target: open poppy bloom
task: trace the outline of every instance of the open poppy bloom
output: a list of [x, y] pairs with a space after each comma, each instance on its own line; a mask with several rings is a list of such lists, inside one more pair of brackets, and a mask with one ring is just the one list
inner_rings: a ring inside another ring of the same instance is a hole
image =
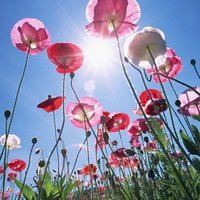
[[[167, 48], [167, 52], [165, 56], [160, 57], [160, 61], [159, 59], [156, 64], [157, 64], [158, 72], [167, 76], [173, 78], [182, 70], [182, 63], [180, 58], [176, 56], [175, 57], [175, 52], [173, 49], [169, 48]], [[157, 74], [155, 74], [153, 73], [157, 72], [155, 68], [149, 68], [151, 69], [147, 69], [147, 71], [149, 74], [153, 74], [153, 77], [153, 78], [156, 83], [160, 83], [159, 79]], [[159, 75], [160, 79], [162, 83], [167, 82], [171, 79], [169, 79], [161, 75]]]
[[[15, 148], [20, 148], [21, 146], [19, 145], [21, 142], [20, 138], [17, 136], [13, 134], [9, 134], [7, 139], [6, 148], [10, 150], [17, 149]], [[0, 141], [2, 146], [3, 145], [4, 147], [6, 139], [6, 135], [2, 135], [4, 136], [1, 136]]]
[[[184, 91], [179, 97], [180, 103], [181, 101], [180, 109], [178, 109], [178, 112], [183, 115], [190, 116], [196, 116], [200, 115], [200, 96], [192, 90], [190, 89], [188, 89]], [[200, 88], [198, 87], [194, 87], [195, 90], [200, 93]]]
[[[143, 118], [139, 118], [141, 119], [137, 119], [131, 122], [128, 127], [128, 135], [132, 138], [138, 138], [142, 133], [147, 132], [151, 132], [151, 131], [145, 119]], [[154, 118], [160, 126], [160, 128], [163, 128], [164, 126], [164, 124], [161, 119], [157, 118]], [[149, 121], [149, 124], [150, 122], [152, 126], [154, 125]]]
[[137, 167], [139, 163], [139, 159], [136, 157], [132, 157], [134, 158], [124, 158], [122, 162], [124, 164], [122, 164], [124, 168], [128, 168]]
[[138, 3], [134, 0], [125, 0], [121, 1], [111, 0], [90, 0], [87, 6], [86, 11], [86, 17], [90, 24], [86, 25], [85, 28], [86, 32], [91, 36], [99, 38], [108, 39], [112, 39], [116, 38], [114, 29], [115, 29], [117, 33], [119, 38], [125, 37], [126, 36], [134, 32], [135, 32], [138, 27], [135, 23], [137, 22], [140, 17], [140, 9]]
[[84, 58], [82, 50], [77, 46], [71, 43], [56, 43], [52, 45], [47, 49], [48, 58], [57, 66], [57, 69], [56, 69], [58, 73], [70, 73], [75, 71], [80, 68], [83, 63], [83, 60]]
[[[45, 110], [45, 111], [49, 113], [50, 112], [52, 112], [60, 108], [63, 102], [63, 97], [59, 96], [53, 97], [52, 98], [50, 94], [48, 97], [49, 98], [39, 104], [38, 103], [37, 108], [41, 108]], [[65, 100], [65, 97], [64, 98]]]
[[[85, 129], [86, 130], [90, 129], [90, 126], [95, 126], [100, 123], [99, 122], [103, 112], [101, 107], [98, 101], [93, 98], [89, 97], [83, 97], [79, 99], [81, 103], [81, 106], [79, 103], [75, 103], [71, 102], [67, 105], [66, 112], [67, 112], [67, 116], [69, 119], [76, 127]], [[85, 110], [85, 114], [84, 112]], [[88, 122], [89, 120], [89, 124]]]
[[[150, 89], [147, 91], [143, 91], [140, 95], [139, 97], [141, 106], [144, 108], [144, 112], [148, 115], [152, 116], [157, 115], [161, 112], [166, 111], [168, 107], [167, 106], [166, 101], [163, 97], [160, 91], [159, 91], [155, 89]], [[148, 92], [150, 93], [151, 97], [149, 96]], [[152, 101], [151, 99], [152, 98]]]
[[21, 172], [24, 168], [25, 170], [26, 164], [23, 160], [17, 159], [12, 160], [9, 164], [8, 162], [8, 167], [14, 171], [19, 172]]
[[97, 168], [95, 165], [91, 164], [88, 165], [87, 165], [83, 168], [84, 174], [84, 175], [88, 175], [91, 174], [91, 175], [95, 173]]
[[109, 119], [106, 124], [107, 130], [110, 132], [118, 132], [120, 130], [124, 130], [128, 127], [130, 120], [128, 115], [124, 113], [119, 113], [113, 112], [108, 115]]
[[24, 18], [16, 23], [11, 31], [11, 39], [14, 46], [20, 50], [26, 53], [28, 53], [34, 55], [38, 54], [48, 47], [51, 43], [51, 39], [49, 33], [45, 28], [44, 24], [40, 21], [34, 18]]
[[147, 48], [149, 48], [152, 54], [155, 61], [160, 58], [159, 57], [159, 56], [163, 56], [166, 52], [166, 45], [164, 33], [158, 29], [150, 27], [145, 27], [143, 30], [132, 35], [127, 38], [124, 46], [125, 56], [132, 61], [132, 63], [136, 65], [147, 69], [148, 68], [152, 68], [153, 66], [153, 61]]

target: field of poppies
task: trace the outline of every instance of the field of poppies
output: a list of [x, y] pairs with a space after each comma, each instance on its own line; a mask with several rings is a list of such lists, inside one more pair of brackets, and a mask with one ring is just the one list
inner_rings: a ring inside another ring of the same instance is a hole
[[[159, 200], [200, 200], [200, 133], [197, 126], [200, 120], [200, 87], [191, 85], [186, 82], [176, 79], [176, 75], [181, 72], [183, 65], [180, 57], [176, 55], [174, 49], [167, 46], [164, 33], [159, 29], [152, 27], [144, 27], [141, 32], [137, 30], [141, 12], [139, 4], [134, 0], [90, 0], [86, 8], [86, 17], [89, 23], [84, 27], [87, 34], [91, 37], [100, 40], [110, 40], [117, 45], [118, 60], [121, 66], [122, 73], [133, 95], [133, 100], [138, 104], [131, 112], [138, 118], [132, 121], [129, 115], [123, 112], [110, 112], [104, 109], [98, 100], [90, 96], [80, 97], [73, 85], [75, 79], [76, 71], [84, 64], [84, 51], [74, 43], [51, 43], [51, 35], [40, 20], [33, 18], [25, 18], [17, 22], [11, 30], [11, 40], [14, 46], [26, 55], [24, 67], [15, 97], [12, 110], [5, 110], [5, 132], [0, 138], [1, 145], [0, 154], [0, 195], [1, 199], [52, 200], [59, 200], [70, 199], [79, 200], [84, 199], [99, 200], [103, 199], [148, 200], [154, 199]], [[62, 96], [49, 96], [45, 101], [38, 103], [37, 108], [42, 109], [48, 113], [52, 113], [55, 132], [55, 141], [49, 156], [45, 157], [41, 149], [36, 147], [38, 138], [32, 137], [32, 146], [27, 156], [27, 162], [19, 158], [11, 160], [9, 156], [15, 148], [20, 148], [20, 138], [10, 132], [24, 79], [30, 56], [38, 54], [46, 49], [47, 57], [56, 67], [56, 72], [62, 74]], [[74, 160], [69, 168], [68, 152], [62, 139], [63, 131], [67, 120], [71, 121], [75, 128], [84, 130], [85, 138]], [[127, 65], [142, 79], [144, 91], [138, 94], [126, 70]], [[34, 184], [30, 184], [27, 178], [30, 171], [32, 153], [43, 155], [38, 159], [36, 174], [32, 179]], [[66, 104], [66, 76], [70, 76], [70, 85], [77, 102], [70, 102]], [[76, 165], [84, 146], [88, 148], [84, 168]], [[94, 146], [90, 148], [94, 148], [96, 163], [91, 162], [89, 142], [91, 134], [95, 139]], [[56, 124], [55, 110], [61, 109], [62, 120], [60, 128]], [[196, 66], [196, 62], [193, 58], [190, 63], [194, 68], [193, 72], [199, 79], [200, 75]], [[57, 170], [52, 169], [50, 162], [55, 156], [57, 160]], [[126, 131], [130, 140], [128, 146], [120, 132]], [[157, 88], [149, 88], [148, 83], [157, 82]], [[179, 85], [184, 89], [180, 95], [176, 90]], [[175, 103], [168, 99], [169, 95], [174, 94]], [[111, 133], [118, 133], [118, 139], [112, 139]], [[120, 38], [126, 38], [123, 48], [120, 42]]]

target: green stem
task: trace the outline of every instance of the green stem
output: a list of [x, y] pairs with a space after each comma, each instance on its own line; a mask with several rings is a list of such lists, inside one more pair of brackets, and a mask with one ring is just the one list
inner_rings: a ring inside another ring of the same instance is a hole
[[26, 57], [25, 64], [22, 74], [18, 87], [16, 95], [14, 102], [13, 109], [12, 109], [10, 121], [8, 129], [8, 133], [9, 135], [10, 131], [14, 115], [18, 99], [22, 83], [23, 82], [26, 71], [28, 65], [28, 61], [30, 49], [30, 45], [32, 44], [29, 44], [29, 45]]

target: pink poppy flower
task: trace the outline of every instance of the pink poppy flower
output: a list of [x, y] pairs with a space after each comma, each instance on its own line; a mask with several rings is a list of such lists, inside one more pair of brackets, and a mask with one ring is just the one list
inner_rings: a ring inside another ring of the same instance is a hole
[[131, 141], [130, 142], [132, 147], [133, 147], [137, 148], [141, 146], [141, 144], [139, 140], [137, 139], [139, 138], [131, 137]]
[[147, 69], [148, 68], [152, 68], [153, 66], [153, 61], [147, 49], [147, 47], [149, 48], [156, 62], [156, 60], [160, 57], [158, 56], [163, 56], [166, 52], [166, 45], [164, 33], [158, 29], [150, 27], [146, 27], [141, 31], [136, 33], [127, 38], [124, 46], [125, 56], [132, 61], [132, 63], [136, 65]]
[[139, 137], [142, 133], [150, 131], [149, 130], [149, 129], [145, 119], [141, 118], [142, 119], [137, 119], [130, 123], [128, 127], [128, 135], [133, 138], [135, 138]]
[[25, 169], [26, 165], [26, 164], [23, 160], [17, 159], [12, 160], [9, 164], [8, 162], [8, 167], [14, 171], [19, 172], [20, 172]]
[[104, 140], [103, 135], [102, 129], [98, 129], [97, 139], [95, 139], [95, 147], [98, 151], [99, 150], [106, 147], [107, 144], [106, 144]]
[[10, 195], [8, 193], [4, 193], [4, 195], [2, 191], [0, 191], [0, 197], [4, 197], [1, 199], [5, 200], [9, 199]]
[[121, 159], [121, 158], [128, 157], [128, 156], [125, 151], [127, 149], [125, 148], [121, 147], [123, 148], [119, 148], [113, 152], [111, 153], [114, 155], [118, 158]]
[[131, 34], [131, 33], [135, 32], [138, 27], [135, 23], [139, 20], [140, 16], [140, 9], [138, 3], [134, 0], [125, 0], [121, 1], [111, 0], [90, 0], [87, 6], [86, 11], [86, 17], [90, 24], [86, 25], [85, 28], [86, 32], [91, 36], [99, 38], [108, 39], [112, 39], [116, 38], [112, 22], [113, 22], [119, 38], [121, 38]]
[[83, 60], [84, 58], [82, 50], [77, 46], [73, 44], [69, 43], [56, 43], [47, 48], [47, 53], [48, 57], [57, 67], [57, 69], [56, 69], [58, 73], [70, 73], [75, 71], [80, 68], [83, 63]]
[[148, 90], [150, 94], [153, 101], [153, 103], [151, 100], [149, 95], [147, 91], [143, 91], [140, 95], [139, 97], [141, 106], [144, 108], [144, 112], [148, 115], [152, 116], [157, 115], [161, 112], [167, 110], [167, 106], [166, 102], [161, 93], [161, 92], [155, 89], [150, 89]]
[[108, 131], [111, 132], [118, 132], [120, 130], [124, 130], [128, 127], [130, 120], [128, 115], [124, 113], [118, 113], [114, 112], [112, 113], [107, 117], [111, 118], [107, 121], [106, 126]]
[[[50, 112], [52, 112], [60, 108], [63, 102], [63, 97], [59, 96], [53, 97], [52, 98], [50, 94], [47, 99], [39, 104], [38, 103], [37, 108], [41, 108], [45, 110], [45, 111], [49, 113]], [[65, 97], [64, 98], [65, 100]]]
[[[90, 125], [92, 126], [96, 126], [99, 122], [103, 112], [101, 107], [98, 101], [93, 98], [89, 97], [83, 97], [79, 99], [82, 105], [82, 106], [78, 103], [76, 103], [70, 102], [67, 107], [66, 111], [69, 119], [76, 127], [85, 129], [86, 130], [90, 129]], [[90, 124], [87, 121], [87, 119], [89, 120]], [[84, 111], [82, 109], [83, 106]], [[85, 111], [85, 113], [83, 112]], [[87, 116], [87, 118], [85, 117]], [[86, 113], [86, 116], [85, 115]]]
[[[158, 72], [163, 74], [169, 77], [173, 78], [181, 71], [183, 66], [182, 65], [181, 59], [179, 57], [175, 56], [175, 51], [173, 49], [169, 48], [167, 48], [167, 52], [165, 56], [159, 58], [162, 60], [158, 61], [157, 62]], [[160, 83], [159, 79], [157, 74], [154, 74], [155, 71], [156, 73], [156, 69], [154, 68], [149, 68], [151, 69], [147, 69], [147, 71], [149, 74], [153, 74], [153, 78], [156, 83]], [[162, 83], [167, 82], [171, 79], [166, 78], [161, 75], [160, 74], [160, 79]]]
[[3, 174], [5, 171], [3, 166], [0, 166], [0, 174]]
[[34, 18], [24, 18], [16, 23], [12, 29], [11, 32], [11, 39], [14, 46], [20, 50], [26, 53], [28, 53], [28, 49], [30, 48], [29, 54], [34, 55], [38, 54], [48, 47], [51, 43], [51, 39], [49, 33], [42, 22]]
[[153, 151], [157, 151], [156, 143], [152, 141], [151, 141], [147, 143], [143, 146], [143, 150], [145, 151], [152, 152]]
[[84, 170], [80, 168], [77, 170], [78, 175], [84, 175]]
[[132, 158], [124, 158], [122, 162], [124, 164], [122, 164], [124, 168], [128, 168], [137, 167], [139, 163], [139, 159], [136, 157]]
[[[188, 116], [196, 116], [200, 115], [200, 111], [199, 113], [200, 107], [200, 96], [192, 90], [190, 89], [188, 89], [184, 91], [179, 97], [180, 103], [181, 101], [180, 109], [178, 109], [178, 112], [181, 114]], [[194, 87], [195, 90], [200, 93], [200, 88], [198, 87]]]
[[[139, 118], [141, 119], [137, 119], [130, 123], [128, 127], [128, 134], [131, 138], [135, 138], [139, 137], [142, 133], [146, 132], [150, 132], [149, 126], [148, 125], [145, 119], [143, 118]], [[161, 119], [157, 118], [153, 118], [159, 123], [161, 129], [162, 128], [164, 127], [164, 124]], [[149, 123], [151, 123], [150, 120]], [[152, 125], [153, 127], [153, 124]]]

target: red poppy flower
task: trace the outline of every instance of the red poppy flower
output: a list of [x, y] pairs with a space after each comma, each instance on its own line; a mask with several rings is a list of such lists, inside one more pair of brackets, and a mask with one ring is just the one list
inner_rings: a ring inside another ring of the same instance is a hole
[[103, 193], [105, 190], [106, 189], [102, 186], [99, 186], [98, 189], [99, 193]]
[[44, 24], [40, 21], [36, 19], [32, 18], [26, 18], [17, 22], [14, 26], [11, 32], [11, 38], [13, 45], [23, 52], [27, 53], [28, 51], [29, 45], [30, 47], [29, 55], [30, 54], [35, 55], [40, 53], [41, 52], [49, 46], [51, 42], [51, 39], [49, 33], [45, 28]]
[[[85, 129], [86, 130], [90, 129], [90, 125], [93, 126], [95, 126], [100, 123], [99, 122], [102, 115], [102, 108], [99, 103], [98, 101], [93, 98], [89, 97], [83, 97], [79, 99], [83, 107], [83, 110], [79, 103], [75, 103], [71, 102], [69, 103], [66, 110], [67, 114], [67, 116], [69, 119], [76, 127]], [[90, 123], [91, 124], [87, 123], [87, 119], [88, 119]], [[85, 114], [83, 111], [84, 108]], [[87, 118], [86, 117], [87, 115]]]
[[21, 172], [24, 168], [25, 170], [26, 164], [23, 160], [15, 159], [13, 160], [9, 163], [8, 162], [8, 167], [14, 171], [19, 172]]
[[80, 68], [83, 63], [83, 60], [84, 58], [82, 50], [77, 46], [73, 44], [69, 43], [56, 43], [47, 48], [47, 53], [49, 58], [57, 67], [57, 69], [56, 69], [58, 73], [70, 73], [75, 71]]
[[[160, 91], [159, 91], [155, 89], [149, 89], [148, 91], [143, 91], [139, 97], [141, 106], [144, 107], [144, 110], [146, 114], [152, 116], [157, 115], [161, 112], [165, 111], [167, 108], [166, 100], [163, 97]], [[151, 98], [150, 97], [148, 93], [149, 90], [149, 92], [151, 96]], [[151, 101], [153, 100], [153, 102]], [[151, 99], [152, 98], [152, 100]]]
[[128, 115], [124, 113], [112, 113], [107, 117], [111, 118], [107, 121], [106, 126], [109, 132], [118, 132], [120, 130], [124, 130], [128, 127], [130, 120]]
[[[45, 111], [49, 113], [50, 112], [54, 111], [60, 108], [63, 102], [63, 97], [59, 96], [55, 97], [51, 97], [51, 95], [49, 95], [47, 99], [39, 104], [38, 103], [37, 108], [41, 108], [45, 110]], [[66, 98], [65, 96], [64, 99]]]
[[94, 174], [96, 171], [97, 167], [95, 165], [91, 164], [90, 164], [88, 165], [87, 165], [83, 168], [84, 172], [85, 175], [92, 174]]
[[17, 178], [17, 173], [15, 172], [9, 172], [8, 175], [7, 181], [10, 182], [11, 182], [15, 179], [13, 178]]
[[111, 0], [90, 0], [87, 6], [86, 10], [86, 14], [87, 20], [91, 23], [86, 26], [85, 27], [86, 32], [91, 36], [95, 37], [99, 37], [107, 39], [111, 39], [115, 38], [115, 34], [113, 26], [113, 22], [119, 38], [125, 37], [126, 36], [134, 32], [138, 27], [135, 23], [137, 22], [140, 17], [140, 9], [138, 3], [134, 0], [125, 0], [121, 1]]

